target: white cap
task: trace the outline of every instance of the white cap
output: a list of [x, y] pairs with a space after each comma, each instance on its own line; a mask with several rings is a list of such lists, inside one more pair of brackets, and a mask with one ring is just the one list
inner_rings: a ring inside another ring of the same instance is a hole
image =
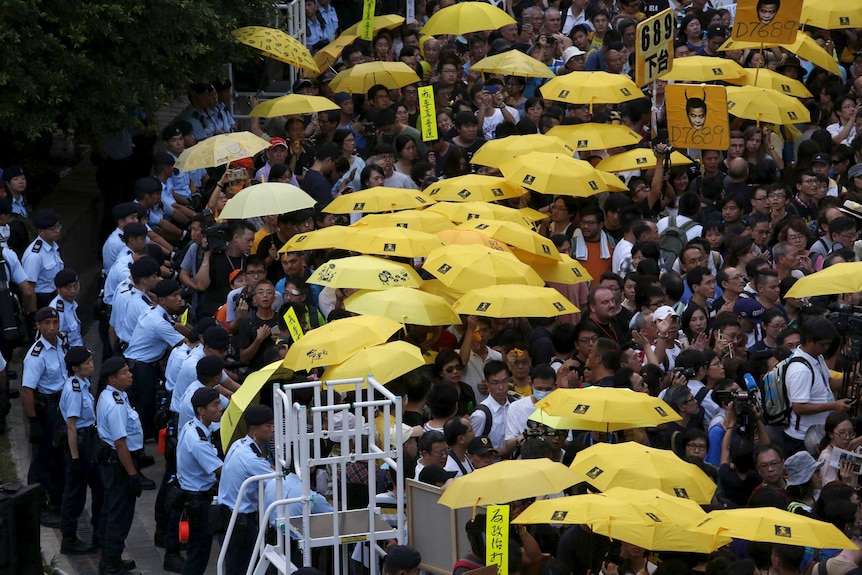
[[575, 46], [570, 46], [563, 51], [562, 55], [562, 59], [565, 65], [572, 57], [577, 56], [583, 55], [586, 53], [581, 50]]
[[660, 307], [655, 311], [653, 315], [656, 320], [659, 321], [666, 319], [668, 317], [673, 316], [680, 317], [673, 308], [665, 305]]

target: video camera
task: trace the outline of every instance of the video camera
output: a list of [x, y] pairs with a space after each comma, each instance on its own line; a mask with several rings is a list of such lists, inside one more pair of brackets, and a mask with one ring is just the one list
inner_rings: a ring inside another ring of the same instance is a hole
[[225, 223], [220, 223], [208, 227], [203, 230], [203, 234], [207, 240], [207, 248], [214, 254], [220, 254], [225, 252], [228, 243], [230, 239], [228, 229], [229, 231], [229, 224]]
[[735, 389], [731, 390], [713, 390], [712, 394], [712, 398], [714, 402], [721, 406], [731, 402], [736, 418], [737, 426], [741, 430], [750, 431], [754, 429], [756, 425], [755, 416], [755, 408], [757, 404], [757, 398], [747, 390], [742, 390]]

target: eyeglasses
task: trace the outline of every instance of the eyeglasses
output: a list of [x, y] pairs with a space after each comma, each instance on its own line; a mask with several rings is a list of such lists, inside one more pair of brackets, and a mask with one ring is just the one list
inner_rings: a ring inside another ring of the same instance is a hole
[[833, 434], [843, 439], [852, 439], [856, 437], [856, 433], [852, 430], [848, 431], [837, 431]]
[[757, 464], [757, 469], [769, 469], [776, 468], [780, 467], [784, 462], [780, 460], [773, 460], [775, 461], [761, 463]]
[[696, 397], [692, 396], [681, 403], [686, 404], [691, 403], [696, 401]]
[[444, 372], [448, 374], [448, 373], [452, 373], [456, 371], [463, 371], [463, 366], [459, 365], [455, 365], [453, 366], [447, 366], [444, 368]]
[[781, 199], [786, 199], [786, 194], [782, 193], [770, 193], [769, 195], [768, 193], [768, 198]]
[[731, 277], [728, 277], [728, 280], [741, 280], [746, 283], [749, 279], [745, 276], [740, 274], [740, 275], [735, 276]]
[[581, 343], [597, 343], [598, 339], [599, 339], [598, 336], [593, 336], [591, 337], [582, 337], [578, 338], [578, 342]]
[[685, 445], [689, 449], [697, 451], [705, 451], [707, 450], [707, 446], [706, 444], [698, 443], [689, 443]]

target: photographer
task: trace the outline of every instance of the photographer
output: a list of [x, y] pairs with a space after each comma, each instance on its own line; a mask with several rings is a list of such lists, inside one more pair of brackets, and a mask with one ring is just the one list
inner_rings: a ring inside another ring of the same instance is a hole
[[255, 307], [255, 313], [251, 314], [242, 321], [236, 336], [235, 346], [240, 350], [240, 358], [242, 362], [248, 364], [251, 372], [266, 366], [265, 358], [267, 350], [275, 345], [279, 334], [278, 319], [273, 308], [273, 304], [275, 297], [275, 290], [273, 284], [268, 280], [264, 279], [257, 284], [253, 293], [253, 303]]
[[[732, 433], [732, 441], [742, 436], [749, 440], [753, 439], [754, 431], [758, 435], [760, 443], [769, 443], [769, 438], [761, 417], [762, 413], [759, 403], [731, 379], [723, 379], [716, 383], [713, 389], [712, 398], [719, 406], [720, 410], [708, 423], [709, 448], [704, 459], [707, 463], [717, 466], [721, 463], [721, 456], [722, 444], [725, 434]], [[741, 422], [741, 416], [747, 420]], [[753, 422], [755, 429], [750, 429]]]
[[[263, 257], [252, 255], [245, 259], [243, 270], [246, 280], [246, 285], [229, 292], [226, 301], [226, 318], [230, 333], [237, 333], [242, 322], [247, 316], [249, 311], [257, 311], [253, 298], [256, 286], [266, 277], [266, 269]], [[275, 310], [282, 305], [283, 301], [282, 295], [276, 291], [273, 307]]]
[[[699, 412], [693, 419], [699, 421], [697, 425], [706, 429], [706, 425], [719, 413], [720, 408], [712, 398], [712, 390], [706, 387], [703, 381], [705, 379], [708, 367], [708, 363], [703, 352], [693, 349], [687, 349], [680, 353], [676, 360], [673, 372], [680, 374], [686, 379], [686, 385], [693, 396], [699, 408]], [[666, 392], [661, 392], [659, 397], [664, 398]]]
[[[203, 291], [202, 315], [213, 315], [221, 304], [225, 303], [230, 289], [230, 272], [242, 268], [253, 241], [254, 229], [247, 221], [237, 221], [226, 225], [222, 224], [204, 230], [206, 237], [207, 243], [203, 250], [210, 249], [212, 253], [208, 274], [196, 279], [197, 287]], [[199, 273], [204, 274], [206, 270], [202, 266]], [[230, 240], [224, 245], [227, 238]]]

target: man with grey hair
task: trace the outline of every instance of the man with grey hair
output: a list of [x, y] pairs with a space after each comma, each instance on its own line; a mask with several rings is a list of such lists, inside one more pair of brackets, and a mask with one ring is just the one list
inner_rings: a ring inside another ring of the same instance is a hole
[[[802, 274], [799, 270], [800, 264], [800, 256], [796, 247], [787, 242], [780, 242], [773, 247], [773, 259], [775, 263], [775, 268], [778, 273], [779, 281], [787, 277], [792, 276], [801, 278]], [[808, 257], [803, 254], [801, 257]]]

